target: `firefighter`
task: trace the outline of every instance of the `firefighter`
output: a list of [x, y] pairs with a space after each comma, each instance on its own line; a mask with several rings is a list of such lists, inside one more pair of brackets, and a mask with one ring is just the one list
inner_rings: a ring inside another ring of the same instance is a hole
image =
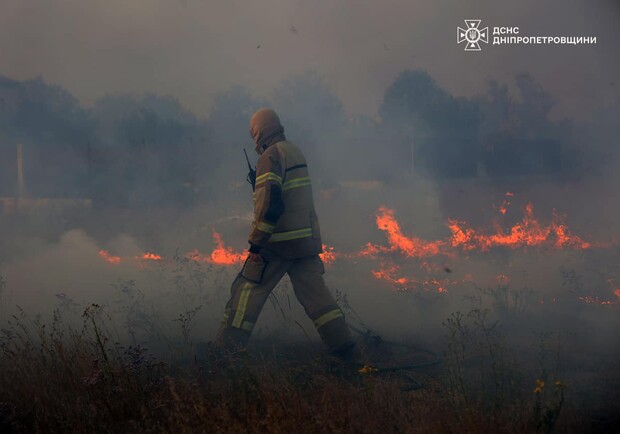
[[254, 113], [250, 122], [250, 134], [254, 141], [259, 158], [256, 170], [254, 201], [254, 219], [249, 239], [250, 248], [247, 259], [232, 285], [230, 298], [226, 305], [224, 318], [216, 339], [217, 343], [226, 347], [246, 345], [263, 306], [272, 290], [287, 272], [290, 277], [295, 295], [313, 321], [330, 354], [345, 359], [353, 359], [356, 349], [342, 311], [328, 289], [323, 279], [324, 269], [319, 253], [323, 252], [318, 219], [314, 207], [310, 178], [305, 157], [298, 147], [286, 139], [280, 120], [274, 110], [263, 108]]

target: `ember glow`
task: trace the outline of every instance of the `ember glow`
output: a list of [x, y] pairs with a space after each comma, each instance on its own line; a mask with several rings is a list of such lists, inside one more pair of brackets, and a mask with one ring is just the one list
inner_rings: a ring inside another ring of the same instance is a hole
[[351, 256], [365, 257], [370, 258], [375, 258], [381, 253], [389, 251], [390, 249], [382, 246], [378, 246], [373, 244], [369, 242], [356, 254], [352, 254]]
[[499, 274], [496, 276], [496, 280], [499, 285], [506, 285], [510, 284], [510, 278], [504, 274]]
[[508, 208], [509, 205], [511, 204], [510, 199], [514, 196], [512, 192], [508, 192], [505, 194], [505, 198], [502, 204], [500, 205], [499, 210], [500, 214], [505, 215], [506, 215]]
[[148, 253], [145, 253], [141, 256], [138, 258], [145, 260], [149, 260], [158, 261], [162, 260], [162, 256], [157, 254], [146, 252]]
[[121, 262], [121, 258], [120, 257], [111, 255], [108, 251], [104, 250], [100, 250], [98, 253], [100, 257], [101, 257], [107, 262], [111, 264], [117, 264]]
[[375, 278], [388, 283], [397, 291], [405, 292], [414, 290], [420, 292], [444, 294], [448, 292], [448, 287], [453, 285], [465, 283], [465, 280], [458, 281], [447, 278], [441, 278], [427, 277], [423, 279], [419, 279], [403, 276], [400, 267], [393, 263], [383, 262], [379, 269], [373, 270], [371, 272]]
[[577, 298], [587, 304], [594, 304], [609, 305], [613, 304], [613, 302], [609, 300], [602, 300], [598, 298], [600, 297], [588, 296], [581, 296]]
[[324, 244], [322, 246], [323, 251], [324, 252], [319, 255], [324, 263], [329, 264], [331, 264], [335, 262], [336, 258], [336, 254], [334, 251], [334, 247], [330, 247]]
[[393, 284], [403, 286], [408, 285], [411, 281], [405, 277], [398, 277], [396, 273], [398, 272], [398, 268], [394, 265], [384, 266], [378, 270], [373, 270], [372, 273], [375, 278], [387, 281]]

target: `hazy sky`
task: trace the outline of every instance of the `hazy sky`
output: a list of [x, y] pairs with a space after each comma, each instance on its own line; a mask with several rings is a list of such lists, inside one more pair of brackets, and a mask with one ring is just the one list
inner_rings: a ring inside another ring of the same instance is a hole
[[[173, 95], [199, 115], [207, 115], [215, 94], [239, 83], [264, 96], [287, 75], [312, 69], [322, 74], [350, 113], [375, 115], [385, 89], [400, 71], [407, 68], [426, 68], [442, 87], [457, 95], [471, 95], [482, 90], [487, 77], [507, 81], [520, 72], [530, 72], [559, 101], [553, 116], [591, 117], [594, 111], [618, 101], [620, 82], [620, 2], [616, 0], [479, 0], [465, 2], [461, 0], [298, 0], [294, 1], [274, 0], [248, 1], [236, 0], [0, 0], [0, 74], [19, 80], [43, 76], [46, 81], [65, 87], [87, 105], [106, 93], [151, 92]], [[598, 44], [582, 46], [484, 46], [482, 52], [466, 53], [456, 42], [456, 27], [466, 19], [482, 18], [484, 26], [520, 26], [522, 36], [597, 36]]]

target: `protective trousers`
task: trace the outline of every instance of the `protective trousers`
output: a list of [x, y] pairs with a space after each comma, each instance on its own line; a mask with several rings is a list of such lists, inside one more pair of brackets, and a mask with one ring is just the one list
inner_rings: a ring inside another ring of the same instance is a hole
[[264, 304], [272, 290], [287, 272], [290, 277], [295, 295], [304, 308], [306, 313], [313, 321], [322, 339], [330, 352], [335, 353], [345, 350], [354, 344], [342, 311], [329, 291], [323, 279], [324, 270], [321, 258], [317, 255], [302, 258], [286, 260], [266, 249], [261, 249], [260, 261], [254, 261], [248, 257], [241, 271], [232, 284], [230, 298], [226, 305], [224, 319], [215, 342], [226, 347], [245, 345], [249, 338]]

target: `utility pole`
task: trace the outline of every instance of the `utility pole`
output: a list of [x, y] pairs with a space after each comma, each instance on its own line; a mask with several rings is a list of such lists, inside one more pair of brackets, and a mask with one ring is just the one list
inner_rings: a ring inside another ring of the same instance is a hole
[[414, 137], [413, 132], [411, 132], [410, 137], [410, 165], [411, 167], [410, 171], [412, 180], [413, 180], [414, 174]]
[[17, 184], [18, 182], [17, 189], [17, 199], [22, 199], [25, 195], [24, 177], [23, 166], [23, 148], [22, 144], [17, 144]]

